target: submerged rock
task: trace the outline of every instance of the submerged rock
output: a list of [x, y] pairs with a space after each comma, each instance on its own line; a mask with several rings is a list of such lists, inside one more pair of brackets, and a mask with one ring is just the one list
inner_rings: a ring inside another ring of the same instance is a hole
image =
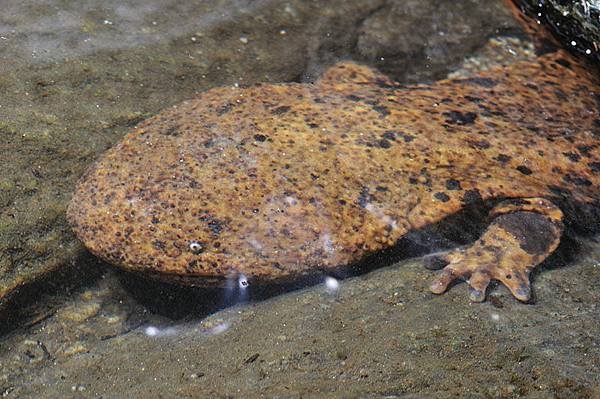
[[543, 25], [559, 39], [565, 48], [586, 58], [592, 60], [600, 66], [600, 2], [583, 0], [546, 0], [542, 1], [536, 0], [512, 0], [522, 11]]
[[449, 69], [453, 69], [462, 61], [465, 53], [472, 53], [481, 47], [489, 37], [501, 35], [517, 35], [523, 32], [521, 28], [501, 1], [466, 1], [440, 0], [436, 1], [410, 0], [390, 2], [387, 6], [379, 9], [363, 21], [360, 27], [357, 45], [358, 60], [373, 63], [383, 72], [397, 80], [416, 82], [426, 80], [435, 80], [444, 78]]

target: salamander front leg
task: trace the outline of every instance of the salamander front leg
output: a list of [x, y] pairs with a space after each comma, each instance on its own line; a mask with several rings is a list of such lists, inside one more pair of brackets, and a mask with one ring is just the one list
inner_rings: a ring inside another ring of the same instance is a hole
[[512, 294], [520, 301], [528, 301], [531, 294], [529, 276], [531, 270], [546, 259], [558, 246], [563, 229], [563, 215], [559, 208], [546, 199], [539, 198], [504, 200], [492, 210], [493, 221], [481, 237], [470, 246], [456, 249], [445, 253], [426, 257], [425, 266], [431, 269], [443, 268], [429, 287], [434, 294], [444, 293], [455, 279], [465, 279], [470, 286], [470, 300], [478, 302], [484, 301], [487, 287], [491, 280], [498, 280], [508, 287]]

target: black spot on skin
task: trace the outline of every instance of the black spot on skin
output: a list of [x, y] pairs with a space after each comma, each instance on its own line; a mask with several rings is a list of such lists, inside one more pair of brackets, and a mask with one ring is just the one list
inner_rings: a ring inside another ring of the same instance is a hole
[[499, 116], [502, 117], [506, 116], [506, 114], [504, 111], [497, 109], [490, 109], [486, 107], [481, 104], [478, 105], [483, 109], [482, 114], [483, 115], [489, 117]]
[[391, 141], [395, 141], [396, 139], [396, 133], [393, 131], [387, 131], [381, 136], [386, 139]]
[[563, 177], [563, 180], [569, 183], [571, 183], [578, 186], [590, 186], [592, 185], [591, 181], [583, 177], [575, 175], [568, 174]]
[[193, 260], [188, 263], [188, 269], [194, 269], [197, 265], [198, 261], [197, 260]]
[[564, 152], [563, 155], [573, 162], [580, 162], [578, 161], [582, 158], [577, 154], [572, 152]]
[[462, 189], [461, 185], [459, 181], [454, 179], [448, 179], [445, 185], [447, 190], [460, 190]]
[[234, 106], [230, 103], [228, 103], [216, 109], [217, 115], [221, 116], [222, 115], [229, 112], [233, 107]]
[[260, 134], [255, 134], [254, 136], [254, 140], [259, 141], [257, 142], [262, 142], [266, 141], [267, 137], [267, 136]]
[[283, 114], [287, 112], [292, 108], [289, 106], [280, 106], [272, 110], [272, 113], [278, 115], [279, 115]]
[[203, 215], [198, 218], [202, 221], [207, 222], [207, 225], [210, 230], [214, 235], [218, 235], [222, 232], [224, 224], [224, 222], [213, 217], [214, 216], [208, 215]]
[[361, 98], [355, 95], [350, 95], [346, 96], [347, 99], [353, 101], [360, 101], [361, 99]]
[[512, 158], [509, 156], [505, 154], [499, 154], [495, 159], [500, 162], [502, 163], [506, 163], [510, 161]]
[[595, 146], [585, 145], [579, 145], [581, 146], [577, 146], [577, 150], [584, 156], [588, 157], [589, 156], [591, 151], [594, 147]]
[[527, 82], [523, 85], [526, 87], [527, 87], [536, 91], [539, 91], [539, 87], [535, 84], [530, 82]]
[[434, 196], [435, 198], [442, 202], [448, 202], [450, 199], [450, 197], [446, 194], [442, 192], [438, 192], [434, 194]]
[[154, 247], [161, 250], [165, 250], [166, 249], [166, 245], [165, 242], [156, 240], [158, 241], [154, 241], [153, 244]]
[[479, 86], [486, 88], [492, 88], [496, 86], [497, 82], [490, 78], [484, 77], [473, 77], [475, 78], [470, 78], [459, 80], [457, 81], [460, 82], [476, 85]]
[[413, 177], [410, 177], [409, 179], [409, 183], [415, 185], [418, 183], [418, 179]]
[[600, 162], [590, 162], [588, 165], [593, 173], [599, 173], [600, 171]]
[[556, 225], [546, 217], [540, 214], [532, 212], [515, 212], [508, 214], [502, 215], [496, 218], [495, 223], [500, 227], [515, 237], [519, 242], [520, 247], [529, 254], [534, 255], [544, 255], [548, 253], [549, 249], [555, 241], [559, 238]]
[[274, 262], [273, 264], [272, 262], [272, 267], [273, 267], [279, 270], [284, 270], [284, 268], [280, 263], [276, 262]]
[[479, 149], [487, 149], [491, 147], [490, 143], [488, 141], [484, 140], [480, 140], [476, 141], [469, 141], [469, 144], [473, 147]]
[[106, 205], [110, 204], [115, 195], [115, 193], [111, 193], [104, 196], [103, 203]]
[[308, 126], [312, 129], [318, 128], [319, 126], [318, 124], [314, 123], [308, 123]]
[[[595, 119], [593, 122], [594, 125], [592, 131], [592, 135], [595, 137], [600, 137], [600, 119]], [[599, 98], [598, 103], [600, 104], [600, 96], [597, 97]], [[600, 107], [600, 105], [598, 106]]]
[[565, 198], [567, 198], [571, 196], [571, 191], [568, 189], [553, 185], [547, 185], [548, 189], [555, 195]]
[[377, 186], [376, 189], [376, 191], [381, 192], [387, 192], [388, 190], [388, 188], [384, 186]]
[[558, 100], [563, 101], [568, 101], [568, 97], [563, 91], [559, 89], [555, 89], [555, 94]]
[[290, 230], [286, 228], [282, 228], [280, 231], [281, 234], [286, 237], [291, 237], [292, 235], [291, 231]]
[[175, 125], [171, 126], [167, 129], [167, 130], [163, 132], [164, 135], [169, 136], [177, 136], [180, 134], [179, 130], [179, 126]]
[[371, 197], [369, 193], [369, 191], [370, 191], [368, 187], [364, 187], [361, 191], [357, 202], [361, 208], [365, 208], [367, 204], [371, 201]]
[[556, 62], [561, 65], [567, 68], [569, 68], [571, 67], [571, 63], [568, 60], [564, 59], [557, 59]]
[[483, 202], [483, 200], [480, 193], [477, 189], [470, 189], [472, 190], [467, 190], [464, 194], [462, 198], [462, 202], [467, 205], [477, 204]]
[[394, 141], [399, 137], [400, 137], [407, 143], [412, 142], [415, 138], [416, 137], [409, 134], [396, 132], [397, 131], [388, 131], [383, 134], [384, 138], [389, 140]]
[[335, 142], [328, 138], [326, 139], [320, 140], [319, 143], [325, 146], [330, 146], [335, 145]]
[[445, 104], [449, 104], [453, 102], [454, 101], [450, 98], [445, 98], [441, 100], [440, 103]]
[[215, 219], [214, 220], [210, 220], [208, 223], [208, 226], [212, 233], [216, 235], [219, 235], [222, 231], [223, 227], [220, 221], [219, 221]]
[[532, 173], [531, 169], [523, 165], [518, 165], [516, 169], [521, 173], [525, 175], [531, 175]]
[[374, 106], [373, 104], [373, 109], [384, 117], [385, 117], [390, 114], [390, 112], [388, 108], [384, 106], [376, 104]]
[[448, 117], [445, 122], [450, 124], [465, 125], [473, 124], [477, 117], [477, 114], [473, 112], [466, 112], [464, 113], [460, 111], [453, 110], [448, 112], [445, 112], [442, 114]]
[[484, 101], [482, 98], [467, 95], [463, 97], [468, 101], [475, 103], [480, 103]]
[[346, 200], [342, 199], [339, 199], [338, 202], [340, 205], [345, 205], [347, 204]]
[[406, 143], [408, 143], [414, 140], [415, 138], [414, 136], [407, 134], [403, 134], [401, 135], [403, 139]]
[[391, 147], [391, 142], [385, 139], [382, 139], [378, 141], [378, 146], [382, 148], [387, 149]]
[[152, 225], [153, 224], [157, 224], [159, 223], [159, 219], [154, 216], [153, 216], [151, 220]]

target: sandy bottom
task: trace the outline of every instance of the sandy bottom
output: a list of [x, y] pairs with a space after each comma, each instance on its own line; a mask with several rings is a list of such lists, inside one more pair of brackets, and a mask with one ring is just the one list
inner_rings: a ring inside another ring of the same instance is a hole
[[[570, 251], [560, 251], [534, 275], [535, 301], [527, 305], [515, 301], [504, 287], [493, 287], [489, 300], [482, 304], [469, 303], [465, 284], [456, 285], [446, 295], [436, 296], [426, 290], [432, 273], [423, 268], [420, 259], [407, 260], [358, 276], [337, 280], [325, 277], [316, 285], [287, 292], [263, 288], [238, 289], [233, 281], [231, 289], [188, 289], [150, 282], [105, 266], [92, 264], [71, 270], [71, 274], [100, 271], [86, 286], [77, 288], [67, 297], [49, 293], [45, 299], [55, 302], [26, 322], [14, 321], [21, 326], [5, 335], [0, 352], [1, 386], [7, 397], [177, 397], [410, 397], [587, 398], [600, 396], [600, 327], [598, 323], [600, 295], [594, 282], [600, 281], [600, 245], [590, 240], [569, 243]], [[570, 254], [575, 246], [578, 250], [575, 259]]]

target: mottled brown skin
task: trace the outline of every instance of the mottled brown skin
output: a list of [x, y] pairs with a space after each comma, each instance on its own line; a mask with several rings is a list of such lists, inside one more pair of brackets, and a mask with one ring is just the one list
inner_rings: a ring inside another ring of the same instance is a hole
[[545, 55], [535, 63], [520, 63], [470, 78], [406, 87], [397, 85], [368, 68], [347, 62], [330, 68], [316, 84], [259, 85], [247, 88], [218, 87], [143, 122], [107, 153], [82, 177], [67, 213], [77, 235], [94, 254], [125, 269], [197, 285], [216, 284], [243, 274], [251, 283], [286, 280], [355, 263], [367, 255], [395, 245], [405, 234], [439, 221], [475, 203], [494, 205], [489, 228], [473, 245], [436, 257], [447, 265], [431, 286], [432, 292], [441, 293], [457, 278], [469, 279], [472, 300], [483, 300], [490, 278], [502, 281], [520, 301], [530, 298], [528, 272], [546, 258], [558, 245], [563, 228], [563, 215], [557, 204], [565, 201], [595, 210], [598, 206], [600, 116], [598, 82], [564, 53]]

